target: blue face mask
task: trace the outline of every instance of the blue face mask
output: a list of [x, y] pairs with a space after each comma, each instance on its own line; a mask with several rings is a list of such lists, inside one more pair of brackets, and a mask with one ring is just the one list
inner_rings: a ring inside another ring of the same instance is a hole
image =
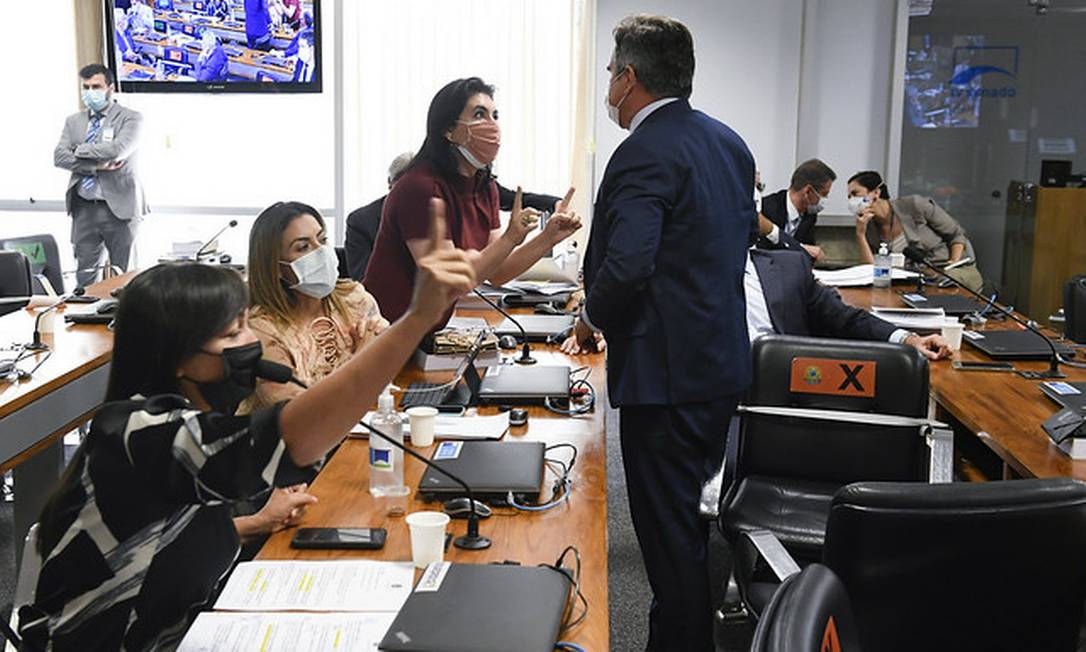
[[109, 100], [107, 91], [102, 89], [90, 89], [84, 90], [81, 97], [84, 104], [89, 110], [96, 113], [101, 112], [107, 105]]

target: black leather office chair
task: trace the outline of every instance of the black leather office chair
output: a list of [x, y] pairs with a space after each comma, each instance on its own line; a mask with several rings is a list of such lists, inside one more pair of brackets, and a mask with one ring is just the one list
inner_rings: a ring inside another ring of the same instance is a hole
[[[761, 582], [754, 577], [754, 560], [735, 544], [741, 531], [769, 530], [802, 565], [820, 559], [831, 499], [840, 487], [859, 480], [920, 481], [928, 479], [929, 446], [924, 434], [929, 397], [928, 361], [912, 347], [887, 343], [779, 336], [760, 337], [753, 345], [754, 377], [748, 400], [744, 400], [734, 479], [721, 500], [719, 525], [734, 551], [734, 582], [729, 582], [727, 608], [734, 610], [740, 599], [756, 616], [774, 593], [775, 581]], [[948, 481], [950, 458], [945, 454], [946, 468], [940, 471]]]
[[0, 250], [0, 298], [14, 298], [25, 297], [22, 301], [0, 302], [0, 316], [14, 312], [28, 305], [29, 297], [32, 292], [31, 268], [28, 259], [19, 251]]
[[[1077, 649], [1086, 590], [1086, 483], [1065, 478], [978, 483], [927, 484], [917, 483], [858, 483], [846, 486], [834, 498], [829, 518], [822, 562], [840, 578], [851, 600], [862, 646], [868, 651], [985, 652], [1072, 652]], [[757, 533], [744, 533], [743, 538], [774, 557], [773, 542]]]
[[46, 294], [44, 287], [36, 277], [40, 275], [46, 277], [56, 293], [63, 294], [65, 290], [58, 247], [54, 237], [48, 233], [23, 237], [0, 239], [0, 249], [20, 251], [29, 259], [35, 294]]
[[825, 566], [815, 563], [783, 581], [766, 608], [755, 632], [750, 652], [860, 652], [859, 635], [849, 598], [842, 584], [835, 574]]
[[338, 278], [345, 279], [350, 278], [349, 267], [348, 267], [346, 251], [344, 247], [335, 247], [335, 251], [337, 256]]

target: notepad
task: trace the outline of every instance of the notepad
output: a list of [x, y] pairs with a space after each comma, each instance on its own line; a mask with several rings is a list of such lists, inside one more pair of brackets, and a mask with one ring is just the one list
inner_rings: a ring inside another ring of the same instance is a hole
[[[870, 264], [863, 264], [843, 269], [835, 270], [814, 270], [815, 277], [825, 285], [833, 287], [854, 287], [872, 285], [873, 281], [873, 272], [874, 266]], [[896, 281], [916, 278], [918, 274], [914, 271], [893, 268], [891, 278]]]
[[274, 613], [204, 612], [198, 615], [178, 648], [179, 652], [234, 652], [240, 650], [259, 650], [263, 652], [325, 652], [333, 650], [376, 652], [381, 640], [395, 617], [394, 613], [361, 614], [357, 613], [314, 614]]
[[215, 610], [236, 611], [306, 611], [329, 612], [397, 612], [410, 594], [414, 578], [412, 563], [359, 560], [326, 561], [257, 561], [241, 563], [235, 569], [215, 604]]
[[[476, 440], [499, 439], [509, 430], [509, 416], [508, 411], [494, 415], [484, 416], [452, 416], [439, 414], [435, 419], [435, 437], [439, 439]], [[352, 435], [368, 436], [369, 431], [359, 424], [350, 430]], [[410, 422], [405, 416], [402, 428], [405, 438], [410, 436]], [[363, 417], [363, 421], [368, 424], [372, 422], [375, 412], [370, 411]]]

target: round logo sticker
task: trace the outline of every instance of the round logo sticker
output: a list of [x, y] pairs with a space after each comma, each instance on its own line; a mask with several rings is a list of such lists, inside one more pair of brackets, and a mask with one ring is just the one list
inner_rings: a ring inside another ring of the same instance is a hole
[[822, 379], [822, 375], [821, 368], [816, 366], [808, 366], [804, 372], [804, 382], [809, 385], [817, 385], [821, 383]]

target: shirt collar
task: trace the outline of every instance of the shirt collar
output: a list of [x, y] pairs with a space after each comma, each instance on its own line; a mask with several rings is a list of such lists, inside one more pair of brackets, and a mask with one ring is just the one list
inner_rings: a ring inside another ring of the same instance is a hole
[[801, 215], [795, 206], [788, 192], [786, 190], [786, 208], [789, 222], [797, 221], [800, 219]]
[[638, 127], [651, 113], [664, 106], [681, 98], [674, 97], [667, 97], [655, 101], [645, 106], [634, 115], [630, 122], [629, 131], [634, 132]]

